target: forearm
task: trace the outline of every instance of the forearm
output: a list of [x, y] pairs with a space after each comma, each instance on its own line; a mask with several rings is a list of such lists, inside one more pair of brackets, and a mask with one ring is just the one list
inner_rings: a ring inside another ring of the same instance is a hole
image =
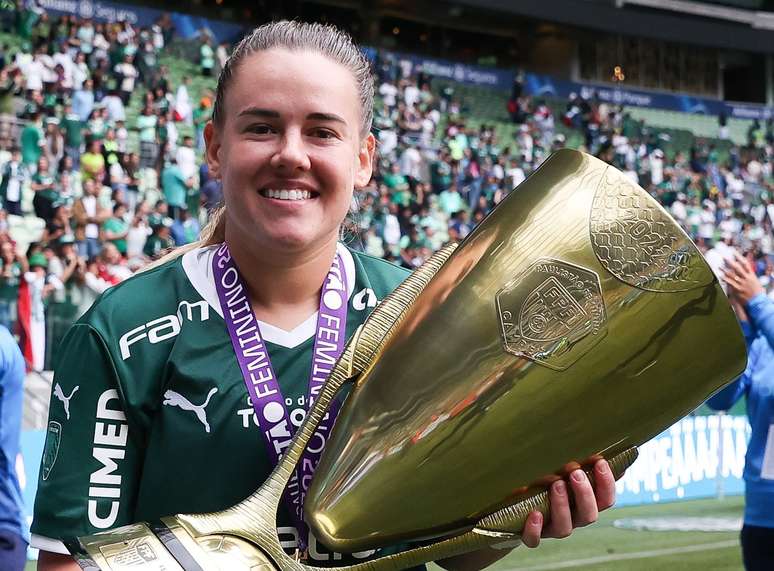
[[80, 571], [80, 567], [71, 556], [59, 554], [41, 550], [39, 553], [38, 565], [37, 567], [39, 571]]

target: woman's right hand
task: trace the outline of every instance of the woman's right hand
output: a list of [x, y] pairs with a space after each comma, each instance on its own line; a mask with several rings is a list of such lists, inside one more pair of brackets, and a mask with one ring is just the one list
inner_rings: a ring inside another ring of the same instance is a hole
[[747, 261], [739, 253], [735, 251], [733, 257], [726, 260], [723, 270], [723, 278], [727, 285], [730, 296], [738, 299], [742, 305], [746, 305], [751, 300], [758, 295], [766, 292]]

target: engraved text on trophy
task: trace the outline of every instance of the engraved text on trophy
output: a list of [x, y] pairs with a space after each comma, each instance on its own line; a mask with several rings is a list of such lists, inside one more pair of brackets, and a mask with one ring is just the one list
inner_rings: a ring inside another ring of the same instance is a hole
[[596, 344], [606, 333], [606, 316], [598, 277], [594, 272], [559, 260], [543, 259], [532, 264], [522, 275], [498, 292], [496, 298], [504, 349], [517, 356], [524, 357], [551, 368], [562, 370], [568, 367]]

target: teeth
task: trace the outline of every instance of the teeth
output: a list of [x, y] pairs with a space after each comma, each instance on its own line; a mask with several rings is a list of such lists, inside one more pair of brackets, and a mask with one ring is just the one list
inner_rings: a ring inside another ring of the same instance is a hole
[[261, 194], [268, 198], [293, 201], [298, 200], [305, 200], [311, 198], [311, 192], [306, 190], [293, 189], [291, 190], [284, 189], [280, 190], [270, 189], [261, 190]]

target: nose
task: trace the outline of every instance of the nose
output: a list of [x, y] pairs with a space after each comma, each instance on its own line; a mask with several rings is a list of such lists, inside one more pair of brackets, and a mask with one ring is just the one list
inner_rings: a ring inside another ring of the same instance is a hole
[[304, 171], [310, 169], [310, 161], [301, 132], [295, 129], [287, 129], [280, 140], [279, 147], [271, 159], [271, 166], [276, 169], [289, 172]]

